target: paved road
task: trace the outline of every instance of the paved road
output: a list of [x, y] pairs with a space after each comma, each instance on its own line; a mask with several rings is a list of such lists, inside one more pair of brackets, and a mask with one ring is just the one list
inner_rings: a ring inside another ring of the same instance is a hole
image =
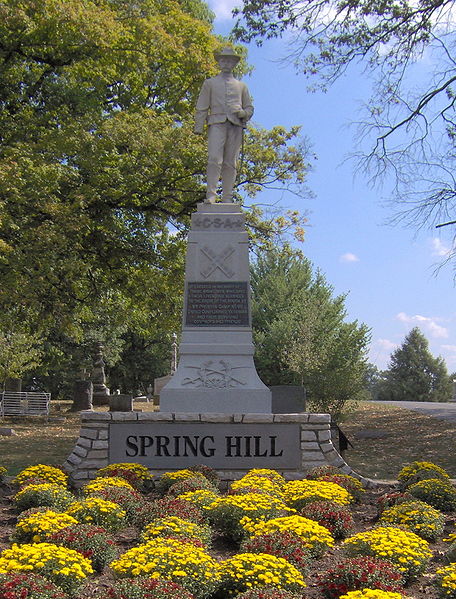
[[374, 403], [384, 403], [390, 405], [399, 407], [413, 411], [426, 414], [441, 420], [450, 421], [454, 422], [456, 425], [456, 402], [443, 403], [433, 402], [420, 402], [398, 401], [377, 401]]

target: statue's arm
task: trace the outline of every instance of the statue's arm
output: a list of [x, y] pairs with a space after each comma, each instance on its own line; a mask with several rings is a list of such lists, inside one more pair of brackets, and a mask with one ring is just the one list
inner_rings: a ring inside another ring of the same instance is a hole
[[245, 114], [242, 118], [246, 122], [251, 119], [254, 112], [253, 102], [248, 89], [244, 84], [242, 92], [242, 108]]
[[194, 131], [199, 134], [203, 133], [205, 123], [206, 123], [208, 114], [210, 107], [210, 84], [207, 79], [203, 84], [197, 102], [196, 106], [195, 121]]

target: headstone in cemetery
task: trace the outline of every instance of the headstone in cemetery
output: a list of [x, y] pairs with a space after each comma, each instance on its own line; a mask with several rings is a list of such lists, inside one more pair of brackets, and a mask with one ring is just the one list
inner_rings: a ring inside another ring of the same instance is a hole
[[91, 377], [93, 385], [93, 404], [97, 406], [102, 405], [109, 405], [109, 398], [110, 392], [106, 385], [105, 364], [103, 357], [103, 347], [101, 343], [97, 343], [94, 358], [94, 364]]
[[287, 385], [279, 385], [275, 386], [270, 386], [272, 397], [272, 413], [302, 413], [306, 411], [306, 391], [303, 386]]
[[73, 401], [71, 411], [91, 410], [93, 406], [93, 384], [91, 380], [77, 380], [74, 384]]
[[22, 379], [18, 378], [8, 378], [5, 380], [4, 389], [6, 391], [12, 392], [16, 392], [20, 393], [22, 390]]
[[85, 368], [81, 370], [78, 380], [75, 380], [73, 394], [73, 402], [70, 411], [75, 412], [85, 410], [91, 410], [93, 407], [93, 385], [92, 381], [87, 379], [87, 373]]
[[133, 411], [133, 400], [132, 395], [124, 394], [115, 394], [109, 396], [109, 411], [114, 412], [118, 411], [121, 412], [129, 412]]

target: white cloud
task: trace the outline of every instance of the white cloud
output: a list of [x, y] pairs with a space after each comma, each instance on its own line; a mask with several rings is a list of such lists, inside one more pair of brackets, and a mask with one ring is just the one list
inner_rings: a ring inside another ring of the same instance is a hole
[[411, 316], [403, 312], [401, 312], [396, 315], [396, 319], [403, 323], [415, 326], [422, 328], [430, 335], [434, 338], [448, 338], [449, 334], [448, 329], [438, 324], [437, 321], [441, 319], [436, 318], [426, 317], [421, 315], [417, 315]]
[[215, 14], [217, 20], [227, 20], [232, 19], [232, 10], [237, 6], [241, 4], [240, 0], [209, 0], [208, 4], [210, 8]]
[[431, 239], [432, 251], [432, 255], [442, 257], [447, 257], [451, 254], [452, 250], [453, 249], [449, 247], [444, 244], [440, 238], [433, 238]]
[[372, 363], [376, 364], [379, 369], [383, 370], [387, 368], [392, 353], [398, 346], [398, 344], [387, 339], [382, 338], [378, 338], [372, 343], [369, 354], [369, 359]]
[[359, 257], [354, 254], [349, 252], [340, 256], [339, 260], [341, 261], [339, 262], [348, 263], [359, 262]]
[[376, 340], [376, 345], [380, 347], [383, 350], [390, 351], [394, 351], [398, 346], [398, 344], [387, 339], [383, 339], [381, 338]]

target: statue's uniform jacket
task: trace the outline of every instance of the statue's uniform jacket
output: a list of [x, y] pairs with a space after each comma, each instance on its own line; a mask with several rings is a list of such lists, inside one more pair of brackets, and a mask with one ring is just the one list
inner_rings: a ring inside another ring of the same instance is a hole
[[[253, 114], [253, 107], [251, 98], [246, 84], [236, 79], [232, 75], [226, 76], [222, 73], [212, 78], [208, 79], [204, 82], [197, 102], [195, 124], [195, 130], [202, 132], [205, 122], [209, 125], [216, 124], [220, 124], [228, 121], [235, 125], [242, 127], [245, 126], [245, 122], [251, 118]], [[246, 112], [246, 117], [242, 120], [237, 117], [235, 113], [241, 109]]]

